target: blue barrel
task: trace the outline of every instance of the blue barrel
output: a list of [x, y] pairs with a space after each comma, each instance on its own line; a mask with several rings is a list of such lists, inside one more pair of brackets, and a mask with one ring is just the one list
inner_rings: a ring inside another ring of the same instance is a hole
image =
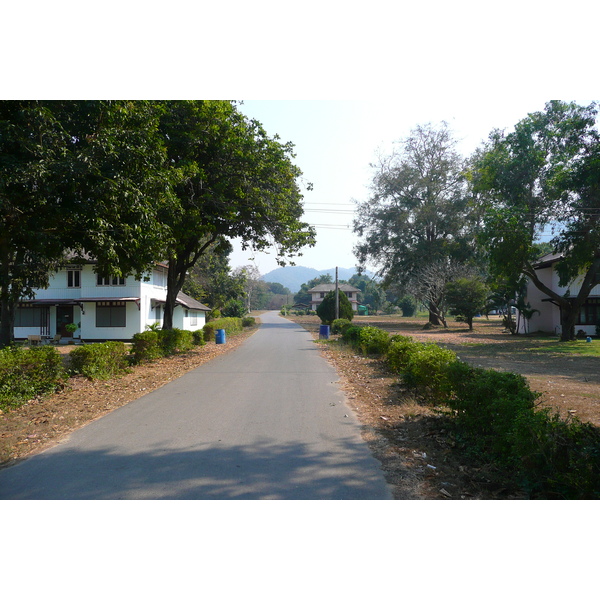
[[215, 335], [215, 340], [216, 344], [225, 344], [226, 342], [226, 337], [225, 330], [223, 329], [217, 329]]
[[328, 325], [320, 325], [319, 335], [319, 339], [329, 339], [330, 335], [330, 326]]

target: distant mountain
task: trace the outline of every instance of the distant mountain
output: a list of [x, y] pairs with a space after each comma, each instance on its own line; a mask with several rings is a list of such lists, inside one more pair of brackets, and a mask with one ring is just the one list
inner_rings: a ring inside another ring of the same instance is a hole
[[[294, 295], [298, 292], [303, 284], [322, 275], [330, 274], [334, 282], [335, 278], [335, 267], [330, 269], [322, 270], [318, 270], [313, 268], [297, 266], [291, 267], [281, 267], [269, 272], [261, 277], [263, 281], [275, 283], [279, 283], [288, 288]], [[356, 268], [340, 268], [338, 270], [338, 276], [339, 280], [348, 280], [357, 272]], [[369, 271], [365, 271], [366, 276], [373, 277], [374, 274]]]

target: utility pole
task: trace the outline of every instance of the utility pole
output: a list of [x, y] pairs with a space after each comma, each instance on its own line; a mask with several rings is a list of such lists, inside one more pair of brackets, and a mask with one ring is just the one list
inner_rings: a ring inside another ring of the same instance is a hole
[[339, 320], [339, 296], [338, 275], [338, 268], [336, 265], [335, 276], [335, 318]]

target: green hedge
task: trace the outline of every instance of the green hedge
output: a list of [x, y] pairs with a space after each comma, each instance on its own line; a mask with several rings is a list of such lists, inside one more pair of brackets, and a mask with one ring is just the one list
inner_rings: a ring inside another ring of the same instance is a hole
[[150, 330], [135, 334], [132, 339], [132, 344], [131, 353], [136, 363], [151, 361], [159, 358], [189, 351], [195, 345], [203, 345], [204, 341], [202, 331], [193, 332], [176, 328], [169, 330]]
[[159, 345], [163, 356], [167, 356], [175, 354], [185, 353], [192, 349], [193, 345], [193, 336], [191, 331], [175, 328], [168, 330], [159, 330]]
[[[389, 338], [385, 358], [391, 370], [401, 376], [406, 384], [447, 414], [459, 445], [483, 462], [492, 462], [504, 471], [507, 477], [535, 498], [600, 499], [600, 428], [575, 418], [564, 420], [548, 409], [537, 409], [536, 401], [540, 394], [530, 389], [525, 377], [517, 374], [473, 367], [458, 360], [454, 353], [436, 345], [419, 343], [406, 336], [397, 335]], [[343, 331], [342, 340], [359, 350], [378, 346], [376, 342], [369, 346], [367, 340], [385, 340], [384, 335], [372, 333], [371, 328], [350, 326]]]
[[331, 330], [333, 334], [342, 334], [346, 328], [351, 327], [351, 321], [347, 319], [339, 318], [332, 322]]
[[132, 341], [132, 345], [131, 352], [136, 363], [148, 362], [162, 357], [162, 351], [159, 342], [159, 331], [148, 330], [143, 332], [134, 334]]
[[73, 374], [81, 374], [92, 379], [107, 379], [121, 375], [129, 370], [130, 365], [129, 358], [129, 353], [124, 343], [115, 341], [91, 344], [77, 348], [71, 351], [70, 355], [70, 369]]
[[204, 331], [204, 337], [205, 341], [215, 341], [215, 332], [219, 329], [224, 329], [226, 334], [229, 335], [242, 331], [242, 319], [237, 317], [222, 317], [224, 318], [217, 319], [206, 324], [203, 329]]
[[54, 347], [48, 346], [30, 348], [10, 347], [0, 350], [0, 409], [5, 410], [15, 408], [40, 395], [53, 392], [61, 383], [66, 375], [63, 365], [62, 357]]

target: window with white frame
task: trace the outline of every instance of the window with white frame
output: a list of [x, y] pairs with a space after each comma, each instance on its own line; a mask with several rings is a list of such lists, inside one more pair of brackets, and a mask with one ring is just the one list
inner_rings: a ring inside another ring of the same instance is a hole
[[81, 288], [81, 270], [67, 270], [67, 288]]
[[125, 278], [116, 276], [103, 277], [97, 274], [97, 286], [125, 286]]

